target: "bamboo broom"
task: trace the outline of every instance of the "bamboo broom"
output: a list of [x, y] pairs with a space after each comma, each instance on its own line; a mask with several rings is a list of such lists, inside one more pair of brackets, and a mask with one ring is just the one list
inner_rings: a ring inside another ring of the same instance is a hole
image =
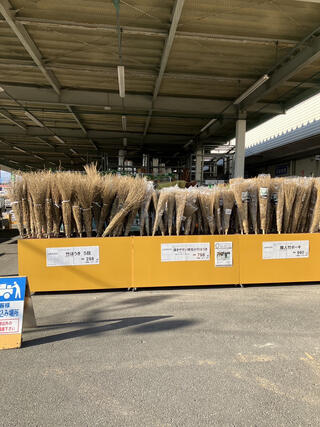
[[148, 182], [147, 186], [146, 197], [142, 205], [140, 212], [140, 235], [143, 236], [144, 234], [144, 230], [146, 230], [146, 234], [149, 235], [150, 231], [149, 226], [149, 209], [152, 197], [154, 191], [152, 182]]
[[314, 187], [316, 196], [316, 200], [314, 206], [313, 212], [312, 213], [312, 217], [309, 230], [310, 233], [318, 232], [319, 231], [320, 213], [320, 180], [316, 178]]
[[23, 213], [22, 201], [24, 194], [24, 187], [23, 189], [24, 184], [22, 180], [19, 179], [14, 183], [13, 184], [9, 190], [9, 197], [16, 220], [20, 236], [22, 239], [24, 236]]
[[50, 183], [52, 199], [53, 203], [52, 209], [53, 225], [53, 236], [57, 238], [58, 236], [59, 238], [61, 219], [61, 197], [58, 185], [58, 180], [57, 175], [56, 173], [52, 175], [52, 178]]
[[221, 194], [223, 202], [223, 230], [224, 234], [228, 234], [230, 222], [230, 219], [234, 205], [235, 201], [233, 191], [229, 189], [222, 189]]
[[191, 230], [192, 220], [194, 214], [198, 208], [197, 207], [197, 197], [195, 192], [193, 188], [191, 186], [187, 191], [186, 201], [185, 206], [184, 212], [184, 216], [186, 219], [185, 226], [185, 230], [184, 234], [187, 235], [191, 234]]
[[297, 184], [296, 195], [294, 203], [292, 210], [293, 210], [292, 221], [289, 231], [292, 233], [294, 233], [298, 232], [298, 226], [300, 218], [301, 218], [304, 201], [307, 194], [307, 178], [299, 178], [296, 180]]
[[106, 221], [116, 194], [117, 192], [119, 177], [111, 175], [106, 175], [102, 181], [102, 192], [101, 190], [102, 198], [102, 207], [98, 227], [97, 232], [97, 236], [101, 236]]
[[71, 203], [72, 190], [73, 192], [72, 183], [72, 172], [59, 172], [56, 177], [57, 179], [57, 185], [60, 193], [61, 201], [62, 214], [65, 236], [65, 237], [70, 238], [71, 236], [72, 212]]
[[46, 188], [45, 209], [45, 214], [46, 228], [46, 232], [47, 238], [51, 238], [53, 231], [53, 207], [51, 189], [51, 184], [52, 176], [51, 172], [47, 172], [46, 176], [44, 178], [46, 181]]
[[223, 206], [223, 202], [221, 192], [221, 186], [217, 186], [215, 190], [216, 193], [215, 198], [215, 213], [216, 223], [218, 234], [222, 234], [223, 233], [222, 222], [222, 214], [221, 210]]
[[307, 221], [309, 212], [314, 205], [312, 205], [311, 201], [311, 197], [313, 193], [314, 183], [314, 178], [309, 178], [306, 184], [306, 192], [305, 197], [303, 201], [303, 205], [298, 225], [298, 231], [301, 232], [307, 232], [308, 230], [307, 225], [308, 227]]
[[297, 190], [297, 186], [295, 180], [291, 179], [286, 179], [283, 184], [284, 194], [284, 210], [283, 227], [284, 233], [288, 233], [290, 230], [291, 223], [292, 217], [292, 212], [295, 199]]
[[70, 176], [72, 184], [71, 204], [72, 208], [72, 214], [76, 229], [77, 233], [79, 237], [82, 237], [83, 233], [83, 226], [82, 213], [80, 203], [78, 196], [78, 192], [82, 190], [78, 190], [78, 185], [81, 179], [82, 179], [82, 175], [78, 172], [75, 172]]
[[250, 229], [250, 224], [252, 227], [252, 231], [253, 229], [254, 234], [258, 234], [259, 229], [258, 222], [258, 188], [257, 181], [255, 180], [250, 180], [248, 181], [249, 203], [249, 216], [250, 220], [249, 231]]
[[257, 180], [259, 193], [259, 200], [260, 222], [260, 228], [263, 234], [266, 234], [267, 230], [267, 221], [269, 212], [270, 194], [270, 176], [268, 175], [260, 175]]
[[46, 228], [46, 223], [44, 214], [45, 200], [46, 196], [47, 184], [44, 172], [34, 172], [28, 174], [28, 178], [27, 183], [29, 192], [30, 192], [33, 204], [35, 224], [37, 238], [42, 238], [43, 232]]
[[[167, 202], [168, 210], [168, 221], [167, 227], [168, 235], [170, 236], [172, 235], [173, 223], [174, 211], [176, 207], [176, 216], [177, 214], [177, 208], [178, 210], [177, 201], [177, 194], [181, 191], [176, 187], [170, 187], [166, 190], [168, 191], [168, 204]], [[177, 216], [176, 218], [176, 228], [177, 226]], [[181, 201], [183, 200], [178, 199]]]
[[96, 230], [98, 231], [98, 227], [99, 225], [102, 206], [102, 191], [103, 181], [100, 174], [97, 170], [97, 164], [93, 163], [89, 165], [85, 165], [84, 168], [89, 180], [91, 180], [94, 187], [93, 189], [94, 195], [92, 203], [92, 209], [94, 221], [96, 226]]
[[139, 178], [134, 178], [130, 183], [130, 187], [128, 195], [121, 209], [114, 217], [110, 222], [103, 234], [103, 238], [104, 237], [110, 234], [117, 227], [122, 224], [125, 218], [132, 210], [139, 209], [145, 197], [147, 190], [147, 180]]
[[163, 188], [160, 192], [158, 201], [157, 203], [156, 212], [154, 224], [152, 234], [154, 236], [159, 226], [165, 209], [166, 209], [168, 200], [168, 192], [164, 190], [167, 190]]
[[182, 222], [184, 218], [183, 214], [185, 209], [187, 194], [185, 190], [183, 189], [177, 189], [175, 192], [176, 215], [176, 234], [180, 236], [180, 231]]
[[31, 219], [30, 217], [31, 215], [29, 207], [28, 198], [28, 192], [26, 182], [24, 178], [24, 176], [22, 176], [23, 183], [22, 192], [22, 204], [23, 220], [24, 226], [26, 230], [26, 234], [28, 238], [31, 238], [32, 234], [31, 229], [31, 222], [30, 224]]

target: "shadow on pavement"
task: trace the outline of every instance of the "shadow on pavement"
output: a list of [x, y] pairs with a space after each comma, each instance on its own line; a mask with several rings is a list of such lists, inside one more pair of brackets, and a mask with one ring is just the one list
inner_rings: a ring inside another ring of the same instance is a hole
[[[104, 323], [108, 322], [109, 323], [99, 326], [94, 326], [86, 328], [82, 328], [77, 330], [59, 333], [58, 334], [27, 340], [23, 340], [23, 346], [24, 348], [38, 345], [51, 343], [64, 340], [86, 336], [94, 336], [106, 332], [136, 326], [131, 333], [145, 333], [166, 331], [189, 326], [197, 322], [190, 320], [163, 320], [165, 319], [169, 319], [173, 316], [151, 316], [137, 317], [114, 319], [110, 319], [102, 321], [92, 322], [93, 323]], [[76, 323], [71, 323], [43, 326], [39, 326], [37, 329], [68, 327], [83, 325], [88, 325], [88, 322], [85, 323], [80, 322]], [[147, 328], [145, 324], [157, 321], [159, 322], [152, 324], [152, 328]], [[141, 325], [145, 325], [144, 329]], [[36, 329], [32, 329], [33, 333]]]
[[9, 240], [10, 240], [19, 235], [19, 234], [18, 230], [14, 229], [12, 230], [0, 230], [0, 243], [4, 243]]

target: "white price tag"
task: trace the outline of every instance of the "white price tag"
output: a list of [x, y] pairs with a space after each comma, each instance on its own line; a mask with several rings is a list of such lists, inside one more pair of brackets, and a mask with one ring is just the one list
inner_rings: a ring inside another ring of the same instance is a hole
[[271, 241], [269, 242], [263, 242], [263, 259], [281, 259], [304, 258], [309, 258], [309, 241]]
[[46, 248], [46, 255], [47, 267], [67, 266], [86, 265], [94, 265], [99, 264], [99, 246], [82, 246], [80, 247], [72, 247], [50, 248]]
[[218, 267], [231, 267], [233, 264], [233, 253], [232, 242], [215, 242], [215, 266]]
[[210, 261], [210, 243], [178, 243], [176, 244], [161, 244], [161, 262], [180, 261]]

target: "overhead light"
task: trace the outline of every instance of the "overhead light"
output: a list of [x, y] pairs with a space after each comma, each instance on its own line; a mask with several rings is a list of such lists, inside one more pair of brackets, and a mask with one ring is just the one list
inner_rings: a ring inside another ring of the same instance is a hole
[[19, 147], [15, 146], [11, 147], [14, 148], [14, 149], [23, 153], [27, 153], [28, 152], [23, 149]]
[[205, 126], [200, 129], [200, 133], [204, 132], [205, 130], [215, 122], [218, 120], [215, 118], [211, 120], [205, 125]]
[[34, 155], [35, 159], [36, 158], [44, 161], [45, 159], [35, 154]]
[[56, 135], [54, 135], [54, 138], [58, 141], [63, 144], [65, 144], [65, 141], [63, 139]]
[[25, 115], [30, 119], [36, 124], [40, 127], [44, 127], [43, 123], [40, 122], [33, 114], [28, 111], [25, 111]]
[[70, 150], [73, 154], [77, 155], [78, 154], [74, 149], [70, 148]]
[[8, 160], [9, 162], [15, 164], [20, 164], [17, 162], [12, 160]]
[[245, 99], [258, 88], [265, 82], [270, 78], [268, 74], [265, 74], [259, 79], [248, 89], [242, 94], [234, 101], [234, 104], [239, 104]]
[[126, 131], [127, 127], [127, 120], [126, 116], [123, 115], [121, 119], [122, 119], [122, 127], [123, 131]]
[[0, 92], [4, 92], [5, 91], [3, 87], [0, 87]]
[[185, 149], [194, 142], [193, 139], [191, 139], [182, 147], [185, 148]]
[[118, 75], [119, 93], [120, 97], [123, 98], [125, 97], [125, 79], [124, 66], [121, 65], [117, 67]]
[[104, 106], [104, 110], [111, 110], [111, 106]]
[[123, 138], [123, 146], [126, 147], [127, 145], [127, 138]]

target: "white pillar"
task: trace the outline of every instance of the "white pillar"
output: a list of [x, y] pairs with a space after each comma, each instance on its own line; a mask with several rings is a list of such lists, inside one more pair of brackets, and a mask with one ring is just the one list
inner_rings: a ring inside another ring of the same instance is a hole
[[246, 120], [242, 119], [238, 119], [236, 123], [236, 145], [235, 152], [234, 173], [233, 175], [235, 178], [240, 177], [244, 177], [245, 155], [245, 146], [246, 124]]
[[196, 150], [196, 162], [195, 179], [198, 184], [202, 184], [203, 172], [203, 150], [201, 146], [198, 146]]

